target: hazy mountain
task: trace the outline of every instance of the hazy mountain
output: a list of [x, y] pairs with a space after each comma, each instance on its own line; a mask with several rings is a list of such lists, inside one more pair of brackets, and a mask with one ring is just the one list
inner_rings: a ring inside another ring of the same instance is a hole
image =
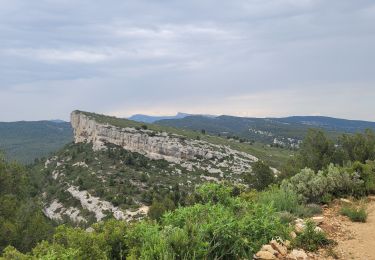
[[190, 115], [191, 114], [188, 114], [179, 112], [174, 116], [153, 116], [141, 114], [137, 114], [130, 117], [127, 119], [139, 122], [152, 123], [156, 122], [155, 121], [167, 119], [180, 119]]

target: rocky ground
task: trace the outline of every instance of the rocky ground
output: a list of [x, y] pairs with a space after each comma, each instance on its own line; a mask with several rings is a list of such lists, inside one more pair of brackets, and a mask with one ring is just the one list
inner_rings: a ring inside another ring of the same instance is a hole
[[368, 217], [366, 223], [359, 223], [351, 222], [349, 219], [338, 214], [339, 207], [337, 206], [331, 209], [324, 210], [327, 217], [332, 216], [332, 218], [330, 218], [331, 226], [335, 226], [335, 230], [331, 234], [335, 239], [338, 244], [333, 250], [335, 251], [339, 259], [371, 260], [375, 260], [375, 197], [370, 197], [367, 205]]
[[[335, 259], [352, 260], [375, 260], [375, 196], [368, 198], [366, 202], [368, 215], [367, 223], [358, 223], [350, 221], [347, 217], [340, 215], [341, 206], [345, 203], [358, 203], [343, 199], [336, 201], [328, 206], [324, 206], [322, 215], [314, 218], [316, 223], [321, 230], [326, 233], [329, 238], [335, 241], [334, 245], [327, 248], [320, 249], [318, 252], [310, 253], [300, 249], [288, 250], [289, 241], [277, 241], [279, 242], [272, 241], [263, 247], [261, 251], [255, 256], [255, 259], [276, 259], [299, 260], [331, 260]], [[296, 220], [296, 230], [301, 224], [301, 220]]]

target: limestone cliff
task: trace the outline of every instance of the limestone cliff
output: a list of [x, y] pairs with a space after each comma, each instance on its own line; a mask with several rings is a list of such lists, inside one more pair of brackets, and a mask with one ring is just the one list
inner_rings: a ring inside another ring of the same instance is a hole
[[75, 111], [71, 113], [71, 121], [74, 131], [74, 139], [76, 143], [85, 142], [92, 143], [94, 150], [105, 149], [105, 144], [110, 143], [120, 146], [127, 150], [140, 153], [152, 159], [164, 159], [170, 162], [181, 164], [187, 168], [191, 168], [198, 165], [190, 163], [196, 159], [210, 161], [209, 165], [205, 165], [201, 162], [198, 168], [204, 168], [211, 171], [220, 171], [220, 168], [229, 168], [234, 172], [243, 172], [251, 169], [250, 163], [256, 161], [257, 158], [246, 153], [234, 150], [226, 146], [209, 143], [205, 141], [190, 139], [180, 135], [164, 132], [158, 132], [146, 129], [141, 129], [133, 127], [119, 127], [99, 122], [91, 115], [83, 112]]

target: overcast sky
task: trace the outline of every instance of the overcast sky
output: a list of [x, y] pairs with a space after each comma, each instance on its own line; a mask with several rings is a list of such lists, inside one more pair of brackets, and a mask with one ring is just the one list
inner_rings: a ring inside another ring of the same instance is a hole
[[71, 110], [78, 109], [120, 116], [142, 113], [157, 115], [180, 112], [264, 117], [271, 116], [304, 115], [324, 115], [354, 119], [375, 120], [375, 0], [292, 0], [128, 0], [2, 0], [0, 6], [0, 121], [52, 119], [57, 118], [68, 120]]

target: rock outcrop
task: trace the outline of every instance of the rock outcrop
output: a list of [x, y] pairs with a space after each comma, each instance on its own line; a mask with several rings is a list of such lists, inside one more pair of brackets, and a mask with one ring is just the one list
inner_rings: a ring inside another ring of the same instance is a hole
[[[83, 112], [75, 111], [71, 113], [71, 121], [74, 131], [74, 139], [76, 143], [85, 142], [93, 143], [93, 150], [105, 149], [105, 144], [109, 143], [120, 146], [128, 151], [140, 153], [152, 159], [163, 159], [172, 163], [179, 163], [188, 169], [195, 166], [185, 162], [197, 160], [209, 160], [214, 163], [207, 165], [200, 163], [199, 167], [207, 170], [220, 172], [220, 168], [229, 168], [232, 172], [237, 173], [251, 170], [250, 163], [258, 160], [257, 158], [246, 153], [234, 150], [226, 146], [214, 144], [200, 140], [190, 139], [180, 135], [164, 132], [158, 132], [146, 129], [140, 129], [132, 127], [119, 127], [98, 122], [95, 118]], [[219, 164], [219, 168], [215, 167]]]

